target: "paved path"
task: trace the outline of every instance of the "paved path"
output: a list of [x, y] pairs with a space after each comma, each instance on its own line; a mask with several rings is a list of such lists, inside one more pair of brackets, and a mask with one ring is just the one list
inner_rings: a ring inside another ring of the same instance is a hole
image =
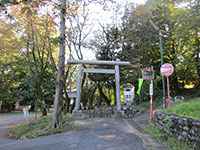
[[76, 122], [85, 128], [78, 131], [73, 131], [65, 133], [37, 138], [38, 139], [14, 141], [14, 140], [3, 142], [0, 137], [0, 150], [149, 150], [164, 150], [156, 144], [151, 138], [147, 136], [142, 133], [132, 125], [132, 121], [130, 122], [126, 120], [106, 119], [94, 119], [90, 120], [80, 120]]
[[75, 122], [79, 124], [84, 128], [77, 131], [73, 131], [65, 133], [43, 137], [35, 139], [29, 140], [13, 140], [6, 137], [7, 132], [7, 128], [17, 123], [24, 121], [25, 119], [22, 114], [14, 114], [4, 115], [0, 114], [0, 150], [164, 150], [167, 149], [158, 144], [147, 135], [142, 132], [143, 128], [147, 123], [147, 114], [142, 115], [137, 117], [133, 120], [107, 119], [97, 119], [79, 120]]
[[[25, 118], [23, 117], [23, 113], [19, 113], [21, 112], [17, 113], [0, 113], [0, 146], [4, 144], [6, 144], [11, 143], [17, 141], [13, 139], [9, 139], [8, 136], [8, 128], [12, 127], [12, 126], [24, 121], [25, 121]], [[1, 150], [1, 147], [0, 149]]]

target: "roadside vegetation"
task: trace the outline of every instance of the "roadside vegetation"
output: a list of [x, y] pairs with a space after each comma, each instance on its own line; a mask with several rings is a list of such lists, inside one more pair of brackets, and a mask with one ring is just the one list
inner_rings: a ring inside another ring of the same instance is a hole
[[[145, 132], [149, 134], [155, 139], [159, 142], [165, 145], [166, 145], [167, 148], [171, 150], [188, 150], [193, 149], [191, 145], [183, 141], [180, 141], [176, 138], [172, 136], [171, 136], [158, 128], [153, 124], [149, 124], [145, 129]], [[195, 99], [190, 99], [182, 101], [177, 102], [171, 107], [165, 110], [162, 110], [162, 111], [175, 114], [179, 116], [187, 117], [195, 119], [200, 120], [200, 98], [193, 98]]]
[[75, 124], [71, 116], [72, 115], [65, 115], [62, 120], [63, 120], [62, 125], [60, 128], [52, 128], [51, 124], [51, 116], [45, 116], [40, 118], [36, 120], [30, 120], [28, 121], [18, 125], [14, 127], [9, 130], [9, 136], [13, 138], [20, 139], [28, 139], [35, 138], [40, 136], [44, 136], [53, 134], [60, 133], [64, 132], [78, 129], [78, 126], [76, 125]]
[[175, 137], [171, 136], [170, 136], [156, 127], [154, 124], [150, 124], [145, 128], [145, 132], [149, 134], [156, 140], [160, 143], [164, 144], [167, 148], [167, 149], [172, 150], [191, 150], [192, 148], [192, 146], [185, 142], [177, 140]]
[[189, 117], [191, 118], [200, 120], [200, 98], [196, 98], [194, 99], [188, 100], [181, 102], [176, 103], [175, 105], [165, 110], [166, 112], [170, 113], [174, 113], [180, 116]]

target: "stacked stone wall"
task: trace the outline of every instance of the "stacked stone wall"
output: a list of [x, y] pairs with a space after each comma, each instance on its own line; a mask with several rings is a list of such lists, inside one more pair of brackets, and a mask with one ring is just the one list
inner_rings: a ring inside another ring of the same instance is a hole
[[169, 134], [174, 136], [180, 140], [182, 140], [193, 143], [195, 146], [196, 147], [200, 148], [200, 120], [196, 120], [191, 118], [181, 117], [174, 114], [170, 114], [163, 112], [159, 111], [156, 111], [155, 114], [154, 118], [155, 124], [158, 127]]

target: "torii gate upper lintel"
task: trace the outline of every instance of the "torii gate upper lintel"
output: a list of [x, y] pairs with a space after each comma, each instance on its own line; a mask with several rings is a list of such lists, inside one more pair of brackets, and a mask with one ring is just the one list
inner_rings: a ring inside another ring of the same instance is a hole
[[[82, 78], [84, 73], [94, 73], [111, 74], [115, 74], [116, 88], [116, 97], [117, 111], [120, 112], [121, 110], [120, 92], [120, 75], [119, 66], [122, 65], [130, 65], [130, 62], [125, 61], [121, 61], [118, 59], [115, 61], [111, 61], [93, 60], [69, 60], [68, 59], [67, 64], [79, 64], [81, 65], [78, 72], [77, 83], [77, 94], [75, 103], [75, 107], [73, 111], [74, 112], [78, 112], [80, 108], [81, 90], [81, 84]], [[114, 65], [115, 67], [115, 69], [98, 69], [85, 69], [81, 66], [84, 64], [93, 65]]]

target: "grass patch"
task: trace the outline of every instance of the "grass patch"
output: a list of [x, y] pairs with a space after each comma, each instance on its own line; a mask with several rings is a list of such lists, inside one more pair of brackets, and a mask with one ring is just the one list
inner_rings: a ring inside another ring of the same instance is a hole
[[199, 121], [200, 117], [200, 98], [194, 98], [196, 99], [188, 100], [183, 102], [179, 102], [177, 103], [173, 106], [163, 111], [170, 113], [174, 113], [180, 116], [189, 117], [194, 119], [198, 119]]
[[138, 105], [136, 105], [138, 109], [142, 112], [144, 112], [149, 109], [149, 104], [150, 106], [149, 101], [144, 101], [146, 102], [143, 102]]
[[[148, 110], [149, 110], [150, 106], [150, 100], [146, 100], [148, 101], [144, 101], [137, 105], [136, 105], [138, 109], [142, 112], [144, 112]], [[153, 107], [156, 108], [161, 108], [162, 106], [162, 100], [158, 98], [154, 100], [153, 101]]]
[[18, 125], [14, 127], [9, 130], [9, 136], [18, 139], [26, 139], [35, 138], [41, 136], [52, 135], [50, 134], [60, 133], [71, 130], [77, 129], [77, 126], [75, 125], [73, 120], [71, 116], [69, 115], [67, 115], [63, 117], [62, 127], [57, 129], [51, 128], [51, 116], [42, 117], [36, 120], [28, 121], [25, 123]]
[[156, 140], [160, 143], [165, 145], [168, 148], [166, 149], [173, 150], [188, 150], [192, 149], [192, 146], [185, 142], [177, 140], [175, 137], [170, 136], [159, 129], [154, 125], [153, 124], [149, 124], [144, 130], [145, 130], [145, 132], [149, 134]]

